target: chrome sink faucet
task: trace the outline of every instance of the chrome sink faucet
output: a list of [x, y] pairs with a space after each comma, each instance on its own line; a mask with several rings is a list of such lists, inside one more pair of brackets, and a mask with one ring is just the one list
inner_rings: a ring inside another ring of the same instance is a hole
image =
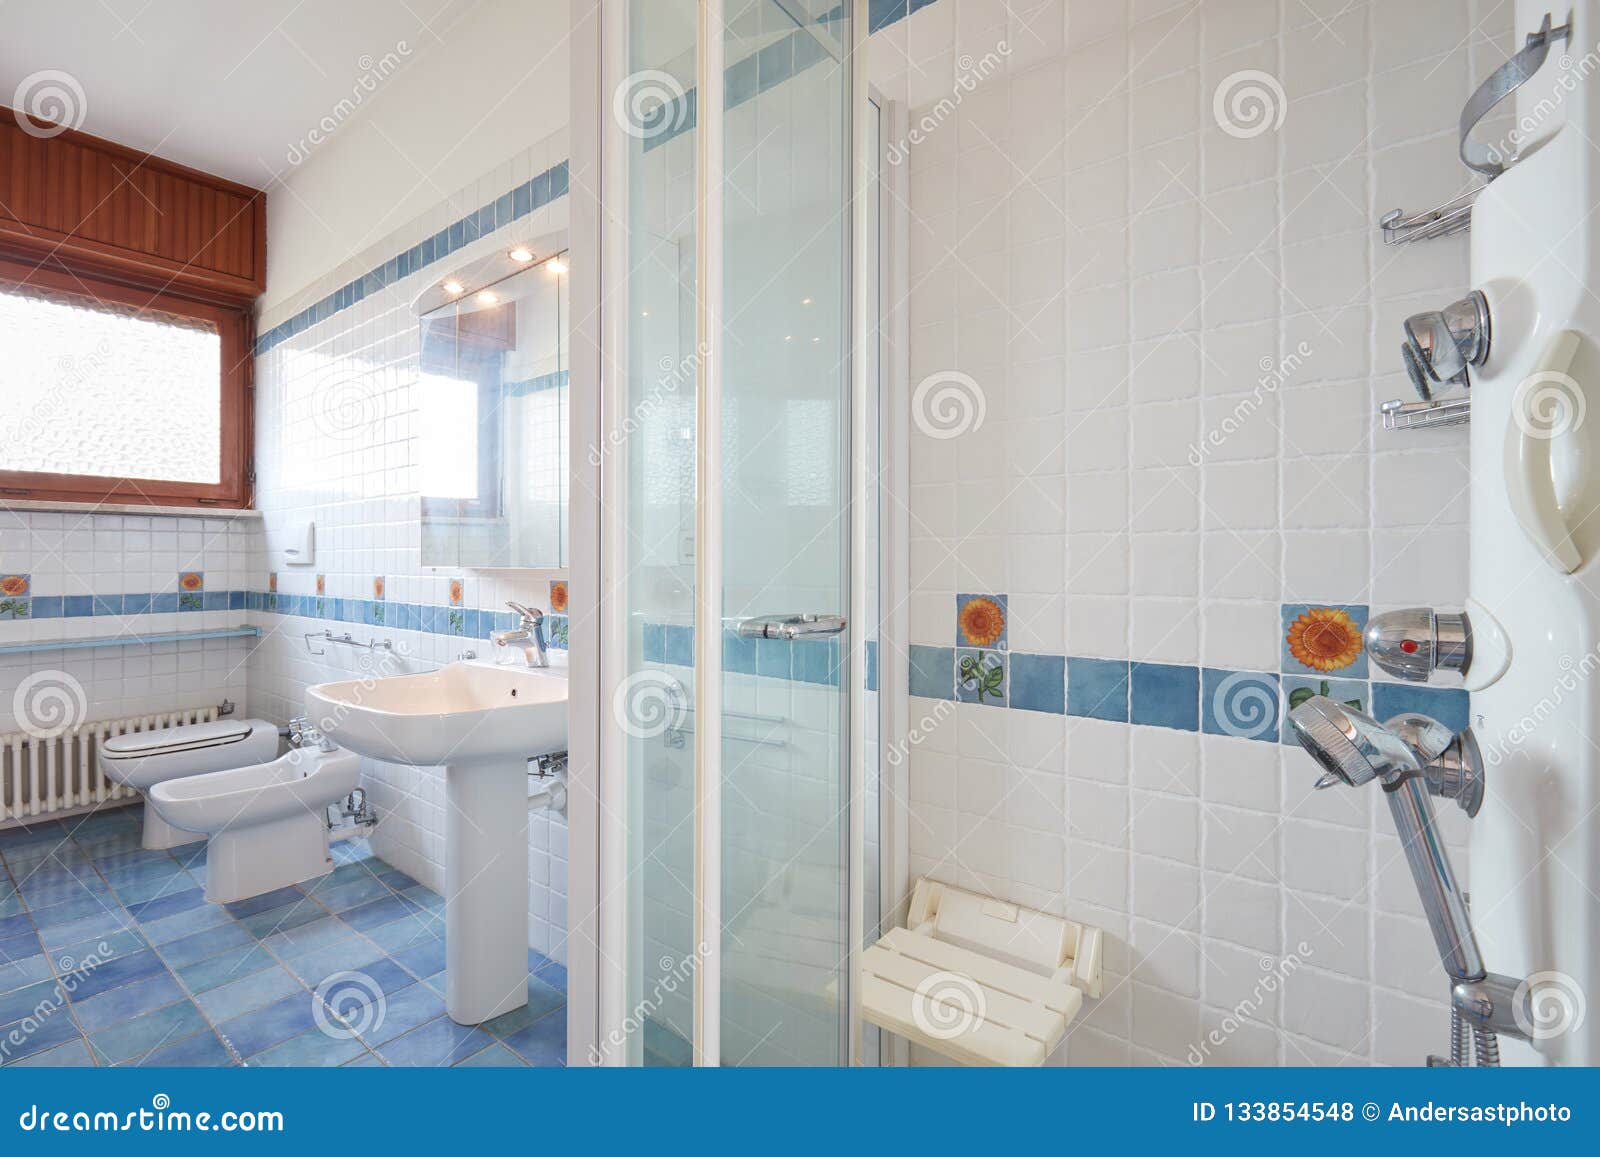
[[498, 646], [520, 646], [527, 667], [549, 667], [547, 646], [543, 634], [544, 613], [540, 609], [526, 606], [514, 601], [507, 601], [506, 605], [520, 616], [520, 623], [516, 628], [493, 632], [490, 637], [492, 643]]

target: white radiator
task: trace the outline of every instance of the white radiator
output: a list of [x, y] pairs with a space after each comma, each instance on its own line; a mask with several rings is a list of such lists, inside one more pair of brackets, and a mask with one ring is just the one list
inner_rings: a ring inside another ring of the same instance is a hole
[[98, 767], [98, 744], [105, 738], [132, 732], [160, 730], [181, 725], [214, 721], [218, 716], [218, 706], [85, 723], [46, 739], [21, 731], [0, 736], [0, 828], [38, 816], [136, 798], [137, 793], [119, 786], [104, 777]]

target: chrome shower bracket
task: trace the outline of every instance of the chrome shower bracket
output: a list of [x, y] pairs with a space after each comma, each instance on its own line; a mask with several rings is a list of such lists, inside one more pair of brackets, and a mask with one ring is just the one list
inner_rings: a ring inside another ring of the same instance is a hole
[[1512, 158], [1472, 138], [1473, 130], [1491, 110], [1535, 75], [1545, 62], [1551, 44], [1557, 41], [1570, 41], [1571, 21], [1553, 28], [1551, 15], [1546, 13], [1539, 29], [1527, 35], [1524, 47], [1503, 64], [1480, 85], [1464, 106], [1459, 123], [1459, 152], [1462, 162], [1492, 181], [1506, 170]]

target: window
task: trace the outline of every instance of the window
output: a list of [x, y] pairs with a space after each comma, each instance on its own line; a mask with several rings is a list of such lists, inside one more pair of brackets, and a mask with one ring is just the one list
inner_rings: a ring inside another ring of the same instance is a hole
[[245, 506], [249, 501], [248, 394], [249, 320], [244, 312], [59, 272], [0, 261], [0, 495], [55, 500], [171, 505]]

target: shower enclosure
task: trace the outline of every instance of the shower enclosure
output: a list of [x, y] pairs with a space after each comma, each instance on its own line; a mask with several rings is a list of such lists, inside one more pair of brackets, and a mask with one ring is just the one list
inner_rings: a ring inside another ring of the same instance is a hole
[[592, 1064], [842, 1064], [877, 1060], [876, 1033], [858, 1030], [850, 962], [880, 924], [879, 702], [898, 665], [880, 662], [878, 231], [877, 104], [869, 100], [860, 66], [866, 8], [813, 0], [617, 0], [598, 5], [594, 193], [600, 266], [589, 302], [598, 362], [600, 409], [586, 463], [599, 525], [595, 556], [600, 604], [590, 637], [574, 622], [574, 673], [590, 643], [595, 661], [599, 984]]

